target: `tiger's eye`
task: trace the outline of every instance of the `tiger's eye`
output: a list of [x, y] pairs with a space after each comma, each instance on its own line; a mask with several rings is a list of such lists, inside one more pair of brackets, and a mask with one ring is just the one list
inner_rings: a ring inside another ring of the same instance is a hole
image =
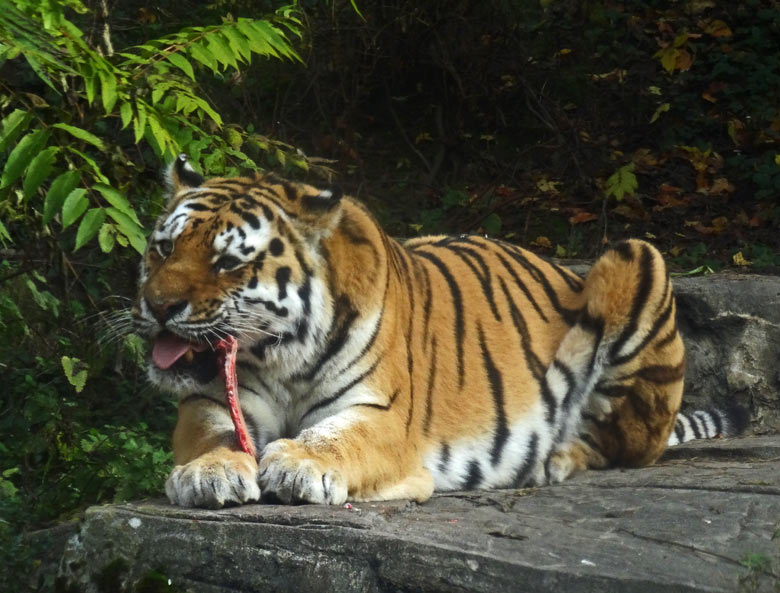
[[214, 264], [215, 269], [219, 271], [222, 270], [229, 271], [234, 269], [240, 266], [243, 262], [238, 258], [234, 256], [230, 255], [223, 255], [218, 258]]
[[166, 258], [170, 256], [173, 250], [173, 245], [172, 241], [168, 240], [162, 240], [157, 242], [155, 247], [157, 251], [161, 257]]

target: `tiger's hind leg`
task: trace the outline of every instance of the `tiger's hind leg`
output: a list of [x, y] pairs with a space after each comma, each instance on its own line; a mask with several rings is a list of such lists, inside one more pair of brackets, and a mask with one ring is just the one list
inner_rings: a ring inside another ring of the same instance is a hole
[[682, 397], [684, 366], [684, 349], [675, 322], [675, 304], [665, 265], [659, 251], [643, 241], [633, 240], [621, 243], [603, 255], [594, 265], [585, 281], [585, 305], [580, 320], [565, 338], [548, 375], [556, 364], [566, 367], [580, 346], [580, 354], [586, 343], [581, 339], [567, 346], [570, 334], [583, 331], [579, 326], [594, 328], [590, 333], [598, 338], [598, 344], [592, 348], [592, 375], [580, 388], [578, 404], [559, 420], [555, 443], [545, 469], [549, 482], [558, 482], [577, 470], [617, 465], [634, 467], [649, 464], [656, 460], [665, 450]]

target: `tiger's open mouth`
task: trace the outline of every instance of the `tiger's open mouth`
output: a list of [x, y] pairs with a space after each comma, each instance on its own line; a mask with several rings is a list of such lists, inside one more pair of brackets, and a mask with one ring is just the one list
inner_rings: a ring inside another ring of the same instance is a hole
[[192, 375], [197, 379], [203, 382], [210, 381], [218, 372], [218, 365], [217, 354], [207, 342], [193, 342], [180, 337], [166, 330], [162, 332], [155, 338], [152, 351], [152, 361], [157, 368], [164, 371], [179, 371]]

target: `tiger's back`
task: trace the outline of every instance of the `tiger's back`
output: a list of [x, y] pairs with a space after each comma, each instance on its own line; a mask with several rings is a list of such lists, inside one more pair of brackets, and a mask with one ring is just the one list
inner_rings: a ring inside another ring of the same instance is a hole
[[[515, 487], [561, 480], [572, 470], [616, 464], [641, 465], [654, 461], [664, 449], [681, 401], [684, 353], [674, 320], [674, 301], [662, 259], [655, 249], [639, 240], [622, 244], [598, 262], [589, 285], [575, 274], [511, 244], [476, 236], [430, 237], [409, 241], [394, 255], [410, 290], [396, 295], [409, 315], [410, 373], [408, 423], [422, 434], [425, 464], [434, 477], [436, 489], [468, 489], [478, 487]], [[658, 384], [634, 373], [652, 367], [657, 375], [666, 374]], [[566, 334], [572, 343], [560, 350]], [[573, 439], [579, 445], [568, 450]]]
[[506, 243], [475, 236], [425, 238], [411, 241], [405, 245], [410, 272], [404, 275], [415, 289], [403, 305], [411, 311], [411, 334], [414, 412], [412, 418], [426, 443], [425, 464], [433, 475], [437, 489], [514, 486], [541, 481], [538, 456], [550, 440], [546, 417], [550, 416], [542, 388], [544, 375], [562, 339], [575, 320], [583, 302], [583, 283], [576, 275]]
[[[685, 352], [675, 324], [674, 299], [661, 255], [648, 244], [637, 240], [619, 244], [599, 259], [585, 279], [510, 244], [475, 236], [429, 237], [400, 244], [387, 236], [362, 204], [337, 193], [268, 176], [204, 181], [180, 159], [172, 170], [174, 194], [169, 211], [161, 217], [146, 256], [136, 315], [156, 344], [151, 376], [180, 395], [180, 416], [173, 442], [177, 464], [165, 490], [178, 504], [215, 506], [258, 498], [255, 478], [263, 493], [279, 500], [339, 503], [346, 499], [428, 498], [433, 490], [537, 485], [560, 480], [579, 468], [651, 464], [665, 449], [681, 400]], [[256, 461], [237, 451], [218, 379], [202, 371], [209, 363], [208, 334], [233, 334], [239, 341], [239, 388], [242, 406], [261, 456]]]

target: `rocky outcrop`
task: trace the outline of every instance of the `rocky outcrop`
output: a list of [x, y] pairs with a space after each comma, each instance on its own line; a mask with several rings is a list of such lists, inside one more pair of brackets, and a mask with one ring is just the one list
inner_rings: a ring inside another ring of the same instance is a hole
[[[70, 539], [61, 566], [61, 590], [110, 593], [150, 590], [189, 591], [193, 593], [278, 592], [547, 592], [654, 592], [737, 592], [740, 578], [747, 591], [770, 591], [779, 586], [777, 541], [771, 541], [780, 519], [780, 437], [754, 437], [678, 446], [669, 459], [649, 469], [588, 472], [562, 484], [538, 489], [469, 492], [438, 495], [422, 506], [406, 502], [366, 503], [345, 507], [252, 505], [215, 511], [181, 509], [159, 502], [89, 508], [78, 534]], [[766, 558], [765, 566], [748, 571], [742, 560]]]
[[722, 404], [735, 400], [749, 407], [752, 413], [752, 430], [759, 432], [780, 432], [780, 278], [773, 276], [723, 275], [674, 279], [674, 286], [678, 304], [678, 323], [685, 340], [688, 356], [685, 402], [695, 407], [706, 405], [710, 400]]
[[[356, 504], [350, 509], [339, 507], [253, 505], [217, 511], [179, 509], [160, 501], [89, 508], [80, 526], [33, 534], [31, 540], [52, 557], [52, 542], [70, 536], [59, 566], [59, 591], [130, 593], [149, 591], [224, 593], [240, 591], [431, 592], [724, 592], [741, 591], [775, 591], [780, 585], [780, 553], [773, 537], [780, 525], [780, 435], [692, 443], [671, 449], [662, 462], [651, 468], [586, 473], [559, 485], [537, 489], [439, 494], [423, 505], [402, 502]], [[686, 340], [688, 355], [686, 405], [696, 407], [737, 402], [751, 409], [753, 434], [780, 432], [780, 278], [743, 275], [721, 275], [675, 279], [679, 326]], [[39, 578], [52, 583], [54, 571], [44, 560]]]

